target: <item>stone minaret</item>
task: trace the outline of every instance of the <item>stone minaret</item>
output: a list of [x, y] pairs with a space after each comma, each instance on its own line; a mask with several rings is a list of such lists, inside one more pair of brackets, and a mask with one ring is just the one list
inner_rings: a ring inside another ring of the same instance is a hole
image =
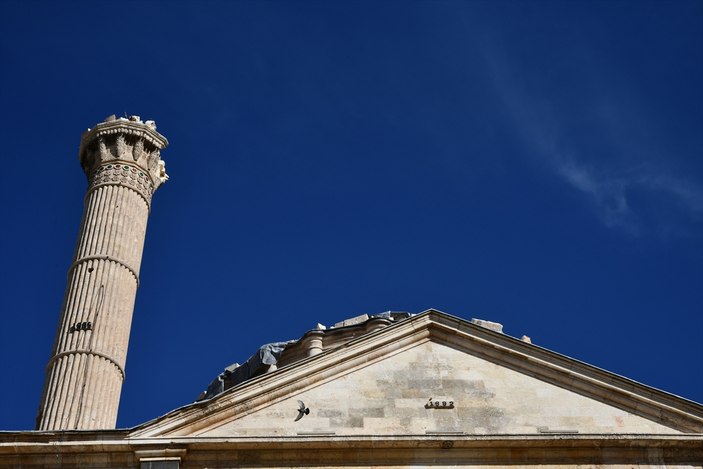
[[153, 193], [167, 178], [160, 152], [169, 142], [159, 134], [153, 121], [142, 122], [138, 116], [119, 118], [112, 116], [84, 133], [80, 145], [79, 160], [89, 182], [77, 246], [68, 274], [66, 289], [52, 356], [47, 367], [45, 385], [37, 419], [37, 430], [115, 429], [119, 399], [124, 378], [125, 363], [146, 228]]

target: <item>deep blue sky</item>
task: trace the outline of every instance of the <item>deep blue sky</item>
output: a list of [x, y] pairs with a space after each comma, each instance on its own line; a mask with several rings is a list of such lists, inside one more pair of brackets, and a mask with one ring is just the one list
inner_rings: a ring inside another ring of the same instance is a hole
[[2, 202], [0, 326], [0, 429], [32, 429], [79, 226], [86, 181], [76, 158], [81, 132], [111, 114], [136, 114], [154, 120], [172, 145], [162, 153], [171, 180], [156, 192], [148, 229], [118, 426], [133, 426], [192, 401], [227, 364], [245, 360], [260, 344], [297, 338], [317, 323], [330, 324], [363, 313], [434, 308], [465, 318], [477, 317], [504, 323], [506, 334], [531, 336], [536, 344], [701, 403], [703, 397], [703, 1], [628, 2], [526, 1], [504, 2], [0, 2], [0, 134], [3, 169], [0, 173]]

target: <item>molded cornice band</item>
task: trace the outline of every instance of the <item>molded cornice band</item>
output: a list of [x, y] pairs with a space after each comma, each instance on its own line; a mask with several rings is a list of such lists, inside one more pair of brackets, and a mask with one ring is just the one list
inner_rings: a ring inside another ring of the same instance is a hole
[[74, 354], [84, 354], [91, 355], [103, 358], [110, 362], [118, 369], [121, 375], [124, 382], [125, 376], [125, 371], [122, 366], [118, 363], [111, 357], [103, 353], [89, 350], [77, 349], [79, 350], [75, 350], [65, 351], [57, 354], [50, 359], [47, 365], [47, 369], [51, 367], [54, 362], [63, 357]]
[[93, 185], [87, 190], [83, 200], [84, 207], [92, 193], [99, 188], [110, 185], [123, 187], [127, 189], [131, 190], [137, 193], [146, 203], [148, 212], [150, 213], [151, 206], [151, 202], [149, 198], [144, 194], [140, 191], [123, 183], [122, 181], [106, 181], [99, 184]]
[[83, 263], [87, 261], [94, 260], [101, 260], [110, 261], [115, 263], [127, 269], [131, 273], [135, 280], [138, 288], [139, 284], [139, 278], [136, 270], [123, 261], [112, 257], [108, 255], [97, 255], [93, 256], [87, 256], [77, 260], [69, 267], [68, 272], [69, 276], [74, 268]]

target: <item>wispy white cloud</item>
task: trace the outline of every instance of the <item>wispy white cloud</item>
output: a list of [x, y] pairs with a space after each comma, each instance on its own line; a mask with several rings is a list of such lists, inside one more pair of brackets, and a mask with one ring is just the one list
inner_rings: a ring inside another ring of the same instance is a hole
[[[594, 170], [573, 161], [557, 160], [556, 170], [572, 187], [587, 195], [591, 200], [599, 217], [606, 226], [621, 229], [631, 234], [641, 234], [646, 230], [655, 230], [658, 234], [668, 235], [675, 234], [682, 235], [687, 233], [685, 223], [699, 221], [703, 215], [703, 194], [699, 188], [688, 183], [683, 178], [657, 174], [650, 171], [640, 169], [628, 171], [627, 175], [617, 175], [607, 171], [603, 174], [597, 174]], [[634, 198], [644, 199], [637, 206], [628, 201]]]
[[606, 226], [620, 228], [632, 234], [639, 232], [637, 218], [629, 206], [626, 194], [628, 184], [627, 180], [610, 176], [598, 177], [592, 170], [573, 161], [561, 159], [555, 159], [555, 168], [559, 175], [565, 179], [571, 186], [589, 196], [594, 203], [599, 216]]
[[516, 72], [508, 67], [504, 52], [489, 46], [485, 56], [497, 92], [517, 133], [533, 149], [529, 153], [536, 156], [536, 161], [586, 197], [600, 221], [606, 226], [633, 235], [654, 231], [660, 234], [687, 234], [691, 222], [700, 222], [703, 217], [703, 188], [701, 182], [676, 173], [668, 164], [668, 158], [647, 147], [646, 140], [652, 136], [635, 133], [621, 122], [643, 113], [641, 108], [620, 109], [605, 91], [599, 96], [591, 86], [571, 90], [575, 94], [585, 94], [578, 100], [568, 105], [549, 95], [549, 91], [529, 89]]

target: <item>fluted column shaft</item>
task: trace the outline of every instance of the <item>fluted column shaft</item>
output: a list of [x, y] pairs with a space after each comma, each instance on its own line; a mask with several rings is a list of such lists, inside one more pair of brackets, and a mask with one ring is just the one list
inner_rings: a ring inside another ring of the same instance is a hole
[[79, 158], [89, 180], [78, 241], [72, 264], [70, 268], [52, 357], [47, 367], [47, 375], [36, 427], [41, 430], [86, 429], [115, 428], [120, 394], [122, 386], [134, 303], [139, 280], [139, 272], [152, 194], [166, 178], [159, 151], [168, 144], [151, 122], [143, 123], [137, 118], [121, 119], [113, 118], [88, 131], [82, 139]]

